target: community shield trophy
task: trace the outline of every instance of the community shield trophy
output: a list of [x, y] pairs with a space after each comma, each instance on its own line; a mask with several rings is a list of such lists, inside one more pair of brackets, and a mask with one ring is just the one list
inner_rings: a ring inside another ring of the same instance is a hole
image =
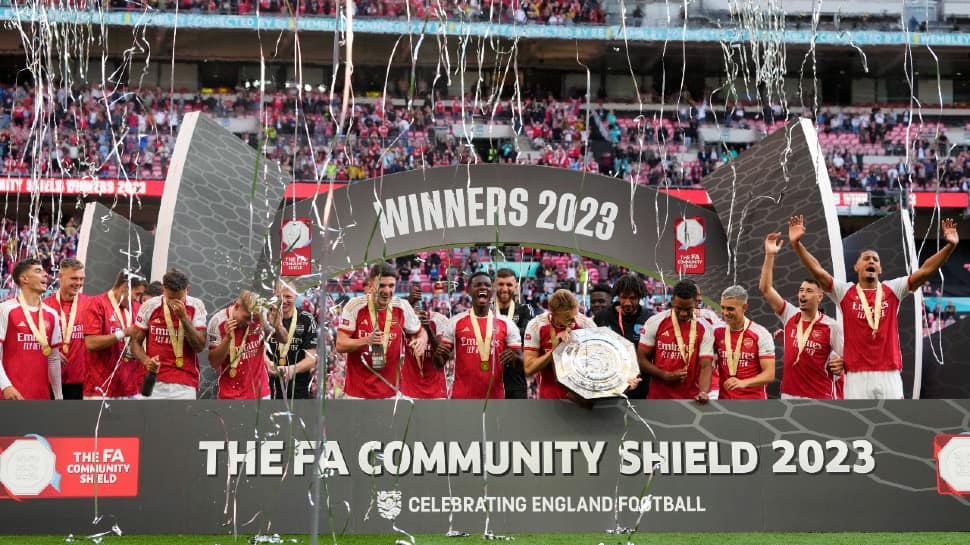
[[640, 373], [635, 347], [626, 339], [607, 327], [571, 330], [570, 342], [558, 345], [553, 354], [557, 376], [560, 383], [587, 400], [621, 396], [629, 385], [629, 381]]

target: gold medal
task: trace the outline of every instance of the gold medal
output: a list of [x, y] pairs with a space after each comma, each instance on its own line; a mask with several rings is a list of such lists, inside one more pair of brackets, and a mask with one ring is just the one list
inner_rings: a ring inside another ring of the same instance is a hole
[[280, 358], [278, 363], [278, 367], [284, 367], [287, 363], [286, 359], [287, 358], [284, 357]]
[[52, 352], [49, 342], [44, 317], [44, 311], [42, 303], [38, 307], [38, 318], [39, 324], [35, 323], [22, 294], [18, 294], [18, 302], [24, 315], [25, 320], [33, 336], [40, 346], [44, 356], [49, 356]]
[[176, 367], [181, 368], [184, 363], [183, 354], [184, 356], [184, 328], [178, 322], [178, 329], [172, 319], [171, 312], [168, 305], [168, 301], [163, 298], [162, 303], [163, 314], [169, 336], [170, 341], [175, 359], [175, 363]]
[[680, 327], [680, 323], [675, 312], [671, 311], [671, 318], [678, 350], [686, 366], [690, 366], [690, 361], [694, 351], [697, 335], [697, 321], [692, 317], [690, 321], [690, 331], [687, 346], [685, 346], [682, 333]]
[[[279, 351], [277, 355], [280, 361], [279, 366], [283, 366], [286, 365], [287, 357], [289, 353], [291, 345], [294, 339], [298, 318], [298, 314], [294, 307], [290, 324], [287, 330], [286, 342], [282, 346], [278, 346]], [[375, 316], [374, 326], [376, 329], [376, 311]]]
[[59, 313], [62, 335], [63, 343], [61, 347], [62, 352], [66, 355], [69, 353], [69, 349], [75, 323], [77, 312], [79, 305], [79, 296], [73, 300], [69, 316], [65, 315], [63, 308], [63, 304], [59, 290], [55, 295], [59, 308]]
[[469, 319], [471, 322], [473, 331], [476, 339], [477, 347], [479, 353], [482, 371], [489, 371], [489, 366], [491, 346], [493, 336], [494, 318], [493, 312], [490, 309], [486, 317], [486, 331], [483, 339], [481, 329], [478, 323], [478, 317], [472, 308], [469, 312]]
[[732, 377], [736, 376], [737, 371], [741, 358], [742, 346], [742, 342], [750, 323], [746, 318], [744, 328], [740, 331], [733, 352], [730, 341], [731, 326], [725, 326], [725, 336], [724, 338], [725, 350], [728, 362], [729, 375]]
[[821, 313], [817, 311], [816, 315], [810, 323], [807, 329], [803, 331], [803, 327], [801, 317], [799, 317], [796, 333], [796, 340], [798, 352], [794, 361], [793, 365], [797, 365], [798, 362], [803, 352], [815, 323], [821, 318]]
[[872, 332], [872, 338], [875, 339], [880, 325], [880, 321], [882, 314], [883, 291], [880, 283], [876, 281], [876, 290], [874, 308], [870, 307], [864, 291], [859, 284], [854, 285], [858, 296], [867, 322]]
[[233, 368], [229, 370], [229, 375], [231, 378], [235, 378], [237, 375], [237, 369]]

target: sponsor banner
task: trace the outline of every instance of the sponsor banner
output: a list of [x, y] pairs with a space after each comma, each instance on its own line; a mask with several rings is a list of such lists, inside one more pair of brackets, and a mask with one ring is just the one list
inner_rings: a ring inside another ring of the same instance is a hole
[[[609, 40], [624, 39], [633, 42], [744, 42], [761, 38], [752, 30], [655, 26], [585, 25], [499, 24], [491, 22], [441, 21], [430, 20], [420, 27], [426, 36], [444, 35], [459, 36], [496, 36], [508, 38], [536, 38], [578, 40]], [[332, 32], [344, 28], [333, 17], [289, 17], [281, 15], [234, 15], [123, 11], [102, 12], [48, 9], [41, 13], [28, 7], [2, 7], [0, 11], [0, 20], [68, 22], [72, 24], [140, 25], [184, 29], [237, 29], [242, 30]], [[827, 30], [786, 29], [777, 33], [780, 40], [790, 44], [874, 45], [879, 46], [901, 45], [955, 47], [970, 47], [970, 35], [958, 32], [911, 32], [868, 30], [853, 31], [849, 37], [845, 31]], [[361, 34], [371, 33], [401, 35], [416, 31], [408, 21], [361, 17], [354, 22], [355, 31]]]
[[[36, 191], [43, 194], [88, 195], [108, 195], [161, 197], [165, 181], [160, 179], [125, 180], [109, 178], [88, 179], [74, 178], [49, 178], [33, 179], [26, 177], [0, 177], [0, 193], [32, 193]], [[910, 196], [910, 204], [917, 208], [935, 208], [937, 197], [942, 208], [970, 208], [970, 195], [962, 192], [945, 193], [925, 192], [912, 192]], [[347, 183], [326, 181], [321, 183], [309, 182], [295, 182], [288, 185], [285, 194], [285, 199], [305, 199], [343, 187]], [[707, 192], [703, 189], [679, 188], [666, 188], [659, 191], [698, 206], [710, 206], [712, 202]], [[869, 204], [870, 197], [866, 192], [854, 191], [837, 191], [833, 193], [836, 207], [864, 206]]]
[[35, 179], [27, 177], [0, 177], [0, 193], [34, 193], [58, 195], [93, 195], [98, 196], [107, 195], [161, 197], [164, 186], [164, 180], [126, 180], [110, 178], [43, 178]]
[[312, 237], [311, 228], [312, 224], [310, 219], [305, 217], [287, 219], [283, 222], [281, 230], [281, 242], [282, 276], [299, 276], [311, 274], [311, 243]]
[[970, 194], [963, 192], [943, 192], [939, 193], [931, 192], [914, 192], [910, 194], [910, 204], [917, 208], [934, 208], [937, 204], [937, 199], [941, 208], [968, 208], [970, 205]]
[[138, 495], [140, 438], [136, 437], [51, 437], [29, 434], [21, 437], [0, 437], [0, 497], [20, 500], [29, 498], [120, 497], [134, 497]]
[[[46, 454], [34, 444], [29, 467], [14, 466], [14, 485], [23, 493], [51, 488], [55, 471], [64, 481], [83, 475], [130, 477], [136, 499], [106, 500], [98, 508], [132, 533], [171, 533], [173, 519], [183, 533], [220, 533], [227, 523], [253, 521], [282, 533], [308, 533], [313, 520], [308, 491], [321, 474], [326, 479], [320, 504], [341, 507], [319, 518], [321, 532], [390, 533], [397, 527], [412, 533], [440, 533], [452, 528], [476, 534], [488, 526], [494, 533], [597, 532], [619, 525], [661, 531], [969, 531], [964, 494], [968, 479], [970, 400], [820, 402], [771, 400], [705, 403], [601, 400], [592, 411], [559, 401], [490, 401], [486, 409], [477, 401], [418, 401], [403, 408], [393, 401], [328, 400], [325, 423], [317, 402], [231, 402], [210, 400], [187, 402], [113, 401], [109, 424], [115, 431], [140, 439], [141, 459], [136, 458], [139, 442], [127, 446], [82, 438], [68, 448], [50, 441], [57, 460], [53, 470], [37, 469]], [[3, 503], [5, 533], [69, 533], [90, 522], [89, 502], [35, 501], [21, 493], [16, 501]], [[14, 432], [91, 428], [98, 424], [99, 404], [27, 402], [0, 405], [0, 419]], [[5, 438], [5, 452], [16, 441], [22, 436]], [[113, 471], [91, 469], [99, 464], [116, 466]], [[184, 417], [158, 419], [159, 411]], [[127, 474], [116, 467], [120, 464], [134, 464]], [[138, 463], [153, 471], [135, 473]], [[630, 419], [632, 409], [644, 420]]]
[[674, 221], [675, 239], [675, 269], [678, 274], [705, 274], [705, 245], [706, 235], [704, 218], [697, 216], [690, 218], [679, 218]]

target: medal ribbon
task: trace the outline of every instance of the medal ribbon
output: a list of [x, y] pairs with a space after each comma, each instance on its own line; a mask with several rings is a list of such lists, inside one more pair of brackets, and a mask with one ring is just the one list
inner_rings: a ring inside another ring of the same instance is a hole
[[184, 363], [184, 330], [179, 323], [177, 331], [172, 320], [171, 312], [166, 300], [163, 296], [162, 301], [163, 314], [175, 358], [175, 366], [181, 368]]
[[[230, 343], [229, 347], [230, 367], [230, 377], [235, 378], [237, 373], [236, 369], [239, 364], [244, 348], [246, 341], [250, 332], [250, 326], [248, 323], [245, 330], [243, 333], [241, 342], [237, 345], [235, 339], [235, 332], [230, 332]], [[226, 308], [227, 317], [231, 318], [231, 309]]]
[[873, 339], [875, 338], [879, 328], [882, 311], [883, 292], [881, 283], [876, 282], [875, 309], [871, 308], [865, 295], [864, 291], [858, 283], [855, 287], [857, 294], [860, 300], [866, 320], [872, 332]]
[[736, 376], [737, 370], [741, 357], [741, 347], [744, 336], [750, 324], [750, 320], [745, 319], [745, 323], [744, 327], [740, 332], [733, 351], [731, 347], [730, 338], [731, 329], [729, 325], [725, 329], [725, 339], [724, 341], [726, 354], [728, 359], [728, 367], [730, 376]]
[[128, 309], [122, 310], [119, 303], [114, 296], [113, 292], [109, 290], [107, 296], [114, 312], [115, 317], [121, 325], [123, 330], [127, 328], [130, 323], [130, 319], [126, 313], [131, 311]]
[[516, 306], [514, 300], [511, 300], [508, 308], [506, 312], [506, 315], [508, 319], [514, 322], [514, 315]]
[[476, 341], [481, 363], [481, 370], [486, 371], [489, 369], [490, 351], [494, 330], [494, 316], [493, 312], [489, 309], [486, 319], [487, 323], [486, 328], [485, 337], [483, 338], [480, 326], [478, 323], [478, 317], [471, 308], [469, 315]]
[[[381, 342], [386, 358], [387, 349], [390, 339], [390, 335], [391, 325], [393, 321], [391, 310], [391, 303], [389, 302], [385, 311], [385, 321], [383, 329], [382, 342]], [[368, 307], [372, 323], [373, 329], [378, 329], [378, 311], [372, 295], [368, 294]]]
[[68, 319], [63, 310], [63, 303], [61, 299], [60, 290], [56, 295], [56, 300], [58, 301], [60, 322], [62, 331], [63, 341], [61, 349], [64, 354], [68, 354], [70, 342], [73, 332], [78, 305], [78, 297], [75, 298], [72, 304], [70, 313]]
[[680, 327], [680, 323], [675, 312], [671, 312], [671, 315], [675, 337], [680, 354], [686, 366], [690, 366], [690, 360], [696, 346], [697, 332], [697, 321], [693, 317], [690, 321], [690, 331], [687, 346], [684, 345], [683, 336]]
[[283, 367], [286, 363], [287, 357], [293, 340], [295, 335], [297, 320], [298, 316], [295, 308], [293, 308], [294, 313], [287, 331], [287, 339], [284, 345], [280, 349], [278, 353], [278, 366]]
[[806, 345], [814, 325], [818, 322], [821, 317], [821, 313], [816, 311], [816, 315], [812, 320], [807, 329], [803, 331], [803, 327], [801, 317], [799, 317], [796, 334], [796, 339], [798, 351], [793, 365], [797, 365]]
[[22, 294], [18, 294], [18, 302], [25, 316], [25, 320], [30, 330], [41, 347], [41, 349], [45, 356], [51, 355], [51, 348], [47, 337], [46, 326], [44, 319], [43, 305], [38, 305], [38, 314], [39, 326], [35, 323]]

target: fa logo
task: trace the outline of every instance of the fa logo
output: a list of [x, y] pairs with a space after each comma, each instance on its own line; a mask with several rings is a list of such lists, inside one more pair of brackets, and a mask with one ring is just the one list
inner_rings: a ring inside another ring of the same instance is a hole
[[398, 490], [382, 491], [378, 491], [376, 499], [378, 510], [382, 518], [389, 520], [393, 520], [400, 515], [402, 508], [402, 493]]

